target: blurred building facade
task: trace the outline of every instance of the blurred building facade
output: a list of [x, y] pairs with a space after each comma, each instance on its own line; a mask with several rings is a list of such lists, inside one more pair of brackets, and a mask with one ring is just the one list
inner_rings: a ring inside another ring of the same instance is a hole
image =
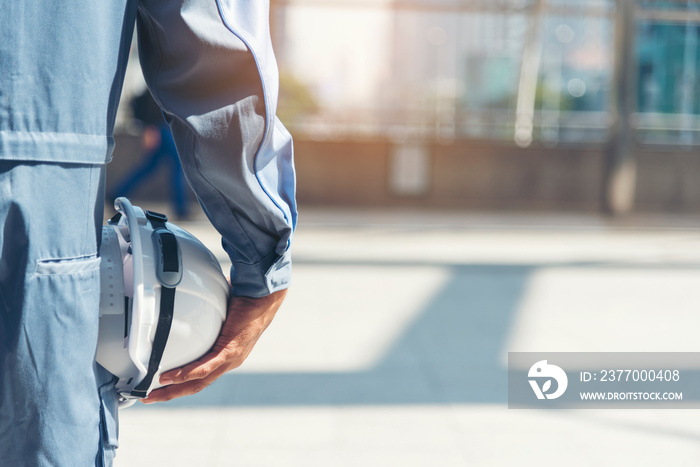
[[271, 24], [281, 75], [280, 116], [295, 134], [300, 201], [313, 204], [454, 206], [459, 207], [608, 210], [613, 211], [645, 210], [700, 211], [700, 158], [696, 153], [700, 137], [700, 94], [698, 90], [700, 2], [685, 0], [271, 0]]
[[[535, 91], [536, 134], [532, 138], [546, 143], [606, 141], [613, 102], [616, 18], [625, 2], [634, 4], [634, 53], [637, 70], [628, 86], [636, 88], [636, 118], [647, 122], [642, 114], [697, 115], [699, 98], [697, 74], [700, 2], [689, 1], [565, 0], [386, 0], [343, 1], [333, 0], [277, 0], [273, 2], [277, 49], [282, 69], [301, 80], [317, 99], [321, 111], [293, 122], [299, 131], [311, 134], [356, 133], [391, 135], [397, 126], [415, 130], [423, 137], [440, 137], [430, 132], [443, 127], [453, 128], [455, 137], [512, 140], [525, 49], [530, 41], [535, 43], [538, 64]], [[688, 134], [683, 141], [668, 138], [667, 144], [687, 144]]]

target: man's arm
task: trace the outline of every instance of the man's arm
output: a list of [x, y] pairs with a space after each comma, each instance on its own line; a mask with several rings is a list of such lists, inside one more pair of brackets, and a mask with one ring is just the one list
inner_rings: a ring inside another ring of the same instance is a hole
[[296, 222], [295, 179], [291, 136], [275, 116], [278, 90], [278, 74], [270, 42], [268, 5], [266, 1], [196, 0], [142, 0], [139, 7], [138, 24], [140, 58], [145, 78], [154, 97], [161, 107], [172, 131], [186, 176], [206, 214], [222, 236], [222, 243], [232, 262], [229, 310], [219, 338], [211, 352], [198, 361], [163, 375], [160, 381], [172, 385], [151, 392], [148, 402], [167, 400], [200, 391], [225, 372], [240, 365], [274, 316], [286, 293], [291, 275], [290, 245]]
[[291, 136], [275, 116], [278, 91], [278, 74], [269, 36], [269, 17], [267, 1], [185, 0], [143, 0], [139, 7], [138, 25], [140, 58], [145, 78], [154, 97], [161, 107], [171, 128], [187, 179], [211, 222], [222, 235], [224, 248], [232, 260], [231, 280], [233, 295], [261, 297], [288, 287], [291, 272], [290, 245], [296, 221], [295, 179]]

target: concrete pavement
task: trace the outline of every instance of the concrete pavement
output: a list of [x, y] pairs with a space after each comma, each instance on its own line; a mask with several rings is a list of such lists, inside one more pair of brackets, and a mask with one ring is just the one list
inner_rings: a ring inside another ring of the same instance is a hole
[[[295, 244], [295, 278], [286, 303], [244, 366], [196, 396], [147, 407], [142, 405], [122, 411], [117, 466], [409, 466], [700, 465], [700, 412], [692, 410], [591, 410], [563, 411], [507, 410], [507, 351], [700, 351], [700, 222], [690, 218], [648, 217], [613, 223], [588, 215], [496, 214], [411, 211], [359, 211], [303, 210]], [[180, 224], [203, 240], [226, 262], [216, 235], [201, 218]]]

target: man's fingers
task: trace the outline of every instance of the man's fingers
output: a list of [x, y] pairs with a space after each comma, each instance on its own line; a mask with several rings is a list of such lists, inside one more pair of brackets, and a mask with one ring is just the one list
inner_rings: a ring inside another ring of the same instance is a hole
[[214, 382], [219, 376], [225, 372], [225, 369], [219, 368], [206, 378], [202, 379], [197, 379], [178, 384], [174, 384], [153, 390], [149, 395], [147, 399], [142, 399], [143, 403], [148, 404], [156, 402], [162, 402], [197, 393], [201, 391]]
[[153, 390], [146, 399], [142, 399], [142, 402], [146, 404], [168, 401], [180, 397], [193, 394], [199, 392], [209, 385], [204, 382], [207, 380], [196, 380], [180, 384], [176, 384]]
[[160, 383], [165, 385], [172, 384], [180, 384], [188, 381], [199, 380], [206, 378], [226, 362], [225, 356], [220, 352], [210, 352], [200, 359], [185, 366], [165, 373], [160, 376]]

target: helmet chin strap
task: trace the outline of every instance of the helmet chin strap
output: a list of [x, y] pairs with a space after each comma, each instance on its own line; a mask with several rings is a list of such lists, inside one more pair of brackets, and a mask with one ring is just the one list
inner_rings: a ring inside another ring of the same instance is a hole
[[159, 316], [150, 357], [146, 377], [128, 394], [132, 397], [141, 398], [147, 397], [148, 391], [159, 368], [168, 339], [173, 319], [174, 311], [176, 286], [182, 276], [180, 256], [176, 236], [166, 227], [167, 217], [166, 215], [146, 210], [145, 214], [154, 229], [152, 236], [154, 246], [159, 260], [157, 275], [161, 284]]

